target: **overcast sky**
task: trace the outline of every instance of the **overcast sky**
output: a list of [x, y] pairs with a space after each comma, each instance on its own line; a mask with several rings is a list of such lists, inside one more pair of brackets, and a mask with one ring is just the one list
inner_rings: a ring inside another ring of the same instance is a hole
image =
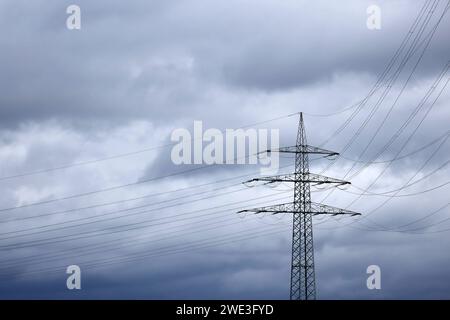
[[[194, 120], [202, 120], [204, 128], [231, 129], [249, 125], [254, 128], [279, 129], [281, 146], [295, 144], [299, 110], [303, 111], [309, 144], [343, 153], [334, 162], [312, 156], [311, 171], [340, 179], [351, 179], [352, 187], [330, 191], [312, 187], [312, 200], [362, 213], [362, 217], [314, 218], [314, 231], [317, 295], [319, 299], [369, 299], [450, 298], [450, 242], [449, 179], [449, 157], [450, 89], [445, 86], [450, 74], [445, 68], [450, 59], [450, 16], [442, 15], [448, 1], [379, 0], [313, 1], [239, 0], [219, 1], [181, 0], [149, 1], [0, 1], [0, 242], [0, 298], [33, 298], [268, 299], [288, 299], [289, 291], [292, 215], [260, 216], [236, 214], [239, 209], [292, 201], [292, 185], [246, 187], [239, 183], [260, 174], [260, 165], [218, 165], [214, 166], [174, 165], [171, 159], [171, 132], [182, 127], [192, 132]], [[75, 264], [82, 270], [82, 290], [66, 289], [66, 267]], [[76, 3], [81, 9], [81, 30], [68, 30], [66, 7]], [[370, 264], [381, 267], [381, 290], [368, 290], [366, 269]], [[375, 4], [381, 11], [381, 28], [373, 31], [367, 27], [368, 7]], [[282, 173], [292, 172], [293, 157], [279, 159]], [[376, 90], [371, 91], [387, 66], [388, 70]], [[368, 192], [383, 195], [359, 195], [369, 186]]]

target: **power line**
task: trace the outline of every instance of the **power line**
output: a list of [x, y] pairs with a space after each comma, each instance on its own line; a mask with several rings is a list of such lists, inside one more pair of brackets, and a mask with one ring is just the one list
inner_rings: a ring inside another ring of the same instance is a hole
[[[446, 182], [428, 189], [423, 190], [416, 192], [398, 195], [392, 195], [381, 193], [367, 193], [363, 195], [365, 196], [375, 196], [394, 197], [407, 197], [419, 195], [433, 191], [434, 191], [450, 184], [450, 180]], [[353, 192], [346, 190], [341, 190], [343, 191], [352, 194], [360, 196], [362, 194], [354, 192]], [[365, 189], [359, 188], [357, 189], [361, 190]], [[401, 188], [402, 190], [405, 188]]]
[[312, 117], [329, 117], [341, 114], [353, 109], [359, 106], [363, 101], [364, 100], [361, 100], [356, 103], [349, 106], [339, 111], [334, 112], [325, 114], [321, 114], [313, 113], [303, 112], [304, 115]]
[[426, 225], [420, 227], [407, 229], [401, 229], [408, 226], [424, 220], [440, 212], [446, 208], [450, 205], [450, 203], [448, 203], [418, 219], [414, 220], [410, 222], [397, 227], [386, 228], [376, 229], [365, 226], [367, 229], [355, 226], [349, 226], [352, 228], [364, 231], [378, 232], [382, 232], [399, 233], [416, 235], [419, 234], [429, 234], [450, 231], [450, 229], [446, 229], [434, 231], [430, 230], [421, 232], [414, 232], [414, 231], [427, 229], [432, 226], [436, 226], [444, 223], [450, 220], [450, 218], [443, 219], [443, 220]]
[[385, 160], [373, 161], [365, 161], [352, 158], [344, 156], [345, 155], [340, 155], [340, 158], [342, 158], [349, 161], [366, 164], [380, 164], [394, 162], [407, 158], [422, 151], [427, 149], [435, 144], [444, 138], [446, 139], [448, 138], [450, 134], [450, 130], [448, 131], [447, 131], [442, 135], [430, 142], [402, 156], [400, 156], [393, 158]]
[[[152, 193], [137, 197], [129, 198], [116, 201], [106, 202], [87, 206], [58, 211], [43, 213], [36, 215], [24, 217], [19, 217], [7, 220], [0, 221], [0, 223], [6, 223], [26, 220], [40, 218], [44, 217], [64, 214], [83, 210], [92, 209], [100, 207], [118, 204], [133, 201], [151, 198], [176, 192], [194, 189], [233, 180], [239, 179], [243, 177], [247, 177], [256, 174], [252, 173], [250, 174], [241, 175], [228, 178], [214, 181], [210, 182], [167, 191], [162, 192], [158, 193]], [[202, 194], [206, 191], [185, 195], [177, 198], [173, 198], [167, 201], [177, 200], [182, 198], [189, 197], [193, 195]], [[241, 185], [241, 183], [237, 183], [226, 186], [208, 191], [208, 192], [220, 190], [224, 188]], [[290, 166], [284, 166], [279, 169], [285, 168]]]
[[[404, 129], [420, 110], [437, 87], [446, 73], [450, 65], [448, 62], [441, 72], [433, 85], [422, 99], [421, 101], [414, 111], [407, 120], [397, 131], [391, 138], [391, 139], [378, 153], [375, 157], [376, 160], [392, 143], [401, 133]], [[442, 94], [448, 83], [450, 79], [450, 77], [444, 84], [434, 100], [432, 102], [419, 122], [398, 151], [394, 157], [395, 158], [400, 155], [400, 154], [413, 137], [424, 121], [427, 117]], [[384, 168], [363, 192], [354, 199], [350, 204], [345, 207], [348, 208], [361, 198], [379, 179], [386, 171], [390, 166], [393, 162], [388, 162]], [[391, 197], [380, 206], [375, 209], [370, 211], [362, 218], [346, 224], [339, 227], [349, 226], [359, 222], [365, 219], [392, 199], [394, 197]], [[439, 149], [443, 144], [446, 140], [446, 139], [441, 142]], [[356, 175], [353, 175], [349, 178], [352, 178]], [[324, 198], [326, 199], [331, 193]], [[419, 173], [417, 171], [416, 175]]]
[[[341, 151], [341, 153], [345, 153], [361, 134], [380, 106], [382, 104], [404, 68], [415, 52], [418, 43], [436, 8], [437, 1], [435, 0], [432, 5], [431, 9], [425, 17], [407, 52], [398, 66], [381, 96], [373, 107], [369, 114]], [[400, 91], [390, 110], [384, 120], [378, 128], [375, 135], [373, 135], [371, 140], [372, 142], [389, 115], [398, 100], [403, 93], [405, 89], [426, 51], [434, 33], [429, 36], [428, 41], [408, 77], [404, 85]], [[320, 173], [322, 173], [330, 169], [336, 162], [332, 162]], [[366, 151], [371, 142], [370, 142], [363, 151], [363, 152], [358, 158], [359, 160]], [[330, 196], [333, 191], [322, 200], [323, 202]], [[434, 30], [436, 30], [441, 20], [439, 20]], [[355, 162], [349, 171], [351, 171], [356, 163]], [[343, 178], [345, 179], [349, 172], [347, 172]], [[411, 33], [411, 36], [414, 32], [414, 29]]]
[[[383, 202], [375, 208], [366, 213], [365, 217], [343, 225], [334, 228], [340, 228], [353, 225], [355, 223], [360, 223], [361, 220], [367, 219], [367, 216], [371, 215], [377, 211], [391, 200], [402, 190], [406, 187], [416, 184], [430, 176], [443, 168], [449, 164], [450, 160], [446, 162], [436, 169], [429, 174], [419, 179], [412, 183], [410, 183], [412, 179], [420, 173], [423, 169], [435, 155], [443, 146], [447, 139], [444, 139], [436, 149], [425, 161], [422, 165], [415, 173], [403, 186], [394, 190], [389, 191], [387, 197], [389, 198]], [[398, 152], [397, 151], [397, 155], [400, 154], [406, 145], [410, 140], [418, 129], [442, 93], [445, 87], [448, 83], [450, 78], [432, 103], [424, 116]], [[346, 208], [350, 207], [354, 203], [367, 193], [368, 191], [384, 173], [388, 167], [387, 165], [383, 170], [371, 183], [368, 187], [364, 189], [362, 193], [358, 194], [358, 197], [353, 200]], [[390, 229], [388, 227], [382, 226], [378, 224], [378, 227]], [[394, 192], [394, 195], [390, 194], [390, 193]]]
[[[376, 160], [380, 155], [384, 153], [401, 134], [403, 131], [416, 116], [428, 98], [434, 91], [445, 75], [450, 65], [447, 63], [442, 70], [438, 77], [433, 84], [417, 107], [413, 111], [408, 118], [389, 140], [387, 144], [371, 159]], [[434, 27], [428, 39], [427, 43], [414, 67], [414, 71], [418, 65], [430, 43], [433, 36], [444, 16], [448, 10], [450, 6], [450, 0], [449, 4], [444, 10], [438, 21]], [[353, 178], [369, 166], [366, 164], [350, 177]], [[381, 126], [377, 128], [378, 132], [381, 127], [387, 119], [386, 116], [383, 121]], [[412, 74], [412, 72], [408, 78], [407, 82], [409, 81]], [[398, 95], [394, 103], [395, 104], [399, 97]], [[394, 159], [398, 157], [400, 153], [398, 153]], [[406, 82], [402, 89], [404, 89], [407, 83]], [[368, 164], [374, 163], [371, 160]], [[361, 154], [359, 158], [363, 155]], [[392, 110], [392, 106], [390, 110]]]
[[[450, 80], [450, 78], [449, 77], [444, 85], [434, 100], [431, 104], [424, 116], [405, 142], [397, 153], [397, 155], [399, 155], [412, 138], [415, 134], [434, 106], [436, 102], [437, 102]], [[386, 171], [389, 168], [390, 164], [390, 162], [375, 179], [371, 183], [366, 189], [365, 187], [365, 192], [367, 192], [378, 180]], [[348, 207], [352, 205], [361, 198], [359, 197], [358, 197], [350, 203], [347, 207]], [[440, 148], [446, 140], [443, 140], [437, 150], [441, 149]], [[426, 161], [427, 164], [431, 157]]]
[[[422, 59], [427, 48], [431, 41], [432, 37], [435, 34], [433, 33], [429, 38], [419, 58], [415, 64], [412, 70], [396, 98], [390, 107], [387, 113], [367, 143], [358, 157], [360, 160], [367, 151], [377, 136], [389, 117], [396, 105], [413, 76], [414, 73]], [[355, 161], [353, 164], [344, 176], [345, 179], [349, 173], [350, 173], [357, 164]], [[381, 105], [386, 96], [385, 94], [376, 104]], [[423, 28], [416, 36], [418, 41], [421, 35], [425, 28]], [[435, 8], [431, 11], [430, 18], [433, 12], [434, 12]], [[397, 76], [400, 74], [398, 72]]]
[[[206, 238], [205, 243], [187, 244], [184, 248], [176, 250], [170, 248], [162, 251], [152, 252], [148, 252], [144, 254], [135, 255], [131, 255], [125, 258], [102, 260], [97, 260], [97, 263], [93, 262], [89, 264], [83, 264], [83, 270], [95, 268], [95, 267], [108, 266], [119, 263], [123, 263], [137, 261], [153, 257], [170, 254], [189, 252], [195, 250], [213, 247], [224, 244], [228, 244], [240, 241], [249, 240], [264, 236], [281, 233], [286, 230], [281, 230], [271, 231], [273, 232], [265, 230], [257, 232], [251, 233], [244, 236], [236, 237], [230, 236], [225, 239], [219, 239], [211, 240]], [[58, 267], [36, 270], [22, 273], [22, 275], [28, 274], [51, 273], [67, 267], [68, 266], [58, 266]]]
[[[156, 203], [153, 203], [117, 210], [86, 217], [55, 223], [38, 226], [25, 229], [17, 230], [1, 233], [0, 232], [0, 236], [11, 234], [21, 233], [27, 231], [33, 230], [37, 230], [50, 227], [59, 226], [75, 222], [90, 220], [95, 218], [108, 216], [108, 218], [91, 221], [79, 224], [76, 224], [54, 229], [41, 231], [38, 232], [28, 233], [21, 235], [11, 236], [0, 238], [0, 240], [4, 240], [19, 237], [26, 236], [48, 232], [54, 231], [58, 231], [62, 229], [72, 228], [87, 225], [93, 224], [94, 223], [126, 218], [127, 217], [137, 215], [141, 213], [132, 213], [110, 218], [109, 216], [118, 213], [126, 212], [138, 209], [146, 208], [152, 206], [169, 202], [168, 200], [164, 200]], [[235, 190], [207, 196], [197, 199], [189, 200], [184, 202], [178, 203], [173, 204], [155, 209], [153, 210], [158, 210], [175, 207], [186, 204], [188, 204], [204, 200], [231, 194], [239, 192], [246, 189], [244, 187], [239, 189]], [[224, 188], [219, 188], [212, 191], [222, 190]], [[203, 194], [202, 192], [193, 195]], [[190, 198], [192, 195], [188, 195]], [[185, 199], [186, 197], [180, 197]]]
[[[71, 253], [81, 251], [84, 256], [85, 252], [104, 252], [105, 248], [111, 247], [112, 251], [117, 248], [117, 244], [113, 243], [124, 240], [123, 238], [119, 238], [101, 242], [101, 243], [94, 245], [82, 246], [77, 248], [73, 248], [68, 252], [62, 252], [63, 256], [70, 255]], [[210, 212], [192, 217], [191, 219], [195, 219], [206, 216], [206, 218], [201, 220], [196, 220], [196, 226], [209, 226], [213, 225], [226, 226], [243, 223], [240, 221], [231, 223], [227, 225], [222, 223], [229, 221], [229, 216], [224, 220], [215, 221], [211, 222], [211, 216], [220, 213], [229, 212], [235, 210], [242, 209], [242, 207], [237, 207], [228, 209]], [[22, 259], [16, 259], [4, 260], [0, 263], [3, 264], [6, 262], [11, 266], [11, 262], [20, 263], [29, 262], [38, 263], [47, 262], [48, 260], [41, 261], [43, 260], [40, 258], [52, 258], [53, 261], [57, 256], [51, 255], [44, 256], [41, 254], [36, 254], [36, 255]], [[186, 233], [179, 229], [178, 225], [171, 227], [166, 227], [158, 231], [164, 231], [163, 234], [168, 236], [165, 238], [157, 238], [156, 240], [152, 240], [151, 243], [168, 239], [173, 239], [174, 237], [178, 237], [186, 235]], [[211, 228], [199, 230], [193, 230], [190, 226], [188, 233], [197, 233], [211, 230], [216, 228]], [[139, 241], [139, 239], [131, 239], [126, 242], [126, 246], [129, 246], [131, 242]], [[273, 199], [272, 201], [282, 200], [288, 198], [286, 197]], [[265, 201], [256, 203], [255, 204], [267, 203], [267, 198]], [[212, 223], [200, 224], [204, 221]], [[153, 231], [150, 235], [152, 236], [156, 235]], [[166, 232], [172, 228], [173, 232]], [[86, 248], [95, 249], [93, 250], [86, 250]], [[32, 259], [37, 257], [40, 259]], [[252, 199], [248, 201], [255, 201]], [[168, 218], [174, 217], [172, 215]], [[172, 223], [175, 220], [171, 220]], [[101, 248], [101, 251], [97, 250]]]
[[[178, 142], [163, 144], [129, 152], [125, 153], [118, 154], [96, 159], [85, 161], [73, 163], [65, 164], [55, 167], [47, 168], [39, 170], [29, 172], [21, 173], [13, 175], [0, 177], [0, 181], [13, 179], [23, 177], [29, 176], [61, 170], [79, 166], [83, 166], [105, 161], [112, 160], [120, 158], [127, 157], [152, 151], [176, 145]], [[294, 116], [298, 114], [298, 112], [293, 113], [254, 123], [239, 127], [236, 129], [242, 129], [263, 124], [287, 118]], [[191, 142], [197, 140], [192, 137]]]
[[[205, 165], [164, 175], [157, 176], [128, 183], [109, 187], [99, 189], [86, 192], [69, 195], [63, 197], [30, 203], [12, 207], [2, 208], [0, 209], [0, 213], [13, 210], [30, 207], [38, 205], [47, 204], [55, 202], [77, 198], [110, 191], [116, 190], [129, 187], [147, 183], [168, 178], [210, 168], [213, 168], [219, 164], [213, 164], [211, 165]], [[244, 158], [247, 158], [255, 155], [247, 155], [247, 156], [233, 159], [236, 160]]]
[[357, 109], [352, 113], [342, 125], [329, 136], [329, 138], [322, 142], [318, 147], [322, 147], [327, 144], [341, 132], [343, 131], [362, 109], [366, 104], [367, 102], [380, 87], [382, 83], [394, 65], [412, 36], [418, 24], [426, 10], [431, 2], [431, 0], [425, 2], [423, 6], [416, 17], [408, 31], [405, 35], [399, 47], [396, 51], [383, 71], [372, 88], [366, 96], [361, 102]]
[[[133, 223], [121, 224], [123, 225], [104, 228], [100, 231], [112, 230], [117, 229], [124, 227], [129, 227], [134, 226], [136, 227], [122, 229], [114, 231], [109, 232], [97, 233], [99, 230], [88, 231], [80, 232], [74, 234], [57, 236], [44, 239], [25, 241], [24, 242], [7, 245], [1, 245], [0, 249], [5, 249], [22, 248], [31, 246], [51, 244], [89, 238], [97, 236], [101, 236], [107, 234], [113, 234], [119, 232], [134, 230], [149, 227], [142, 224], [149, 222], [154, 222], [156, 219], [151, 219], [149, 220], [145, 220]], [[184, 215], [192, 213], [196, 213], [200, 211], [204, 211], [217, 208], [223, 207], [225, 205], [220, 205], [204, 209], [191, 211], [193, 212], [184, 213]], [[142, 214], [159, 210], [163, 208], [158, 208], [139, 212], [138, 214]], [[252, 200], [267, 198], [268, 196], [266, 195], [261, 197], [252, 199]], [[239, 201], [232, 204], [242, 203], [246, 201]], [[168, 218], [172, 218], [175, 216], [167, 217]], [[175, 215], [180, 216], [181, 214]]]

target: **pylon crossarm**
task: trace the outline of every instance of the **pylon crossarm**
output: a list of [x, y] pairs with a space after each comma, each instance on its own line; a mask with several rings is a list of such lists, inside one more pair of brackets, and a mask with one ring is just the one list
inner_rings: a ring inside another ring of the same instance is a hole
[[342, 209], [335, 207], [318, 203], [312, 202], [311, 203], [311, 212], [315, 215], [320, 215], [327, 214], [335, 216], [338, 215], [345, 215], [356, 216], [361, 215], [360, 213], [356, 212], [350, 210]]
[[291, 201], [291, 203], [287, 203], [279, 204], [268, 206], [256, 208], [242, 210], [237, 212], [240, 213], [247, 212], [251, 212], [256, 214], [261, 213], [274, 213], [272, 214], [281, 213], [285, 213], [294, 212], [294, 205]]
[[[311, 202], [311, 208], [305, 211], [299, 213], [308, 213], [315, 215], [322, 215], [326, 214], [334, 216], [339, 215], [345, 215], [356, 216], [361, 214], [359, 213], [348, 210], [338, 208], [322, 204]], [[255, 208], [238, 211], [238, 213], [251, 212], [256, 214], [263, 213], [270, 213], [274, 214], [283, 213], [298, 213], [300, 211], [294, 207], [294, 202], [286, 203], [268, 206]]]
[[299, 146], [294, 146], [282, 147], [275, 149], [267, 150], [267, 152], [271, 152], [290, 153], [297, 153], [320, 154], [328, 156], [334, 156], [339, 155], [339, 153], [325, 149], [313, 146], [307, 145], [297, 145]]
[[244, 182], [244, 184], [254, 182], [261, 181], [270, 183], [281, 182], [295, 182], [312, 183], [316, 185], [325, 184], [332, 184], [343, 185], [350, 184], [350, 182], [325, 176], [312, 173], [299, 174], [291, 173], [290, 174], [286, 174], [270, 176], [255, 178]]

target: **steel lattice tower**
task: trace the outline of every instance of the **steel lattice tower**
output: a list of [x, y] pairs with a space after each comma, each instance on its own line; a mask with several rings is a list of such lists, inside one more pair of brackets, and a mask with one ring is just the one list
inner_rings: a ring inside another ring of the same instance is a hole
[[312, 202], [311, 200], [310, 187], [312, 183], [317, 185], [324, 184], [329, 184], [342, 185], [349, 184], [349, 182], [311, 173], [309, 170], [309, 154], [319, 154], [327, 157], [338, 155], [338, 153], [320, 148], [311, 146], [307, 144], [306, 134], [303, 119], [302, 112], [300, 116], [296, 145], [289, 147], [284, 147], [274, 150], [268, 150], [268, 152], [295, 153], [295, 172], [290, 174], [272, 176], [252, 179], [246, 182], [261, 181], [265, 181], [266, 183], [283, 182], [289, 182], [294, 183], [294, 202], [238, 211], [241, 212], [251, 212], [258, 213], [269, 212], [274, 214], [283, 213], [293, 213], [291, 274], [290, 295], [290, 300], [312, 300], [316, 298], [315, 274], [314, 259], [313, 236], [313, 216], [325, 214], [336, 215], [360, 215], [359, 213]]

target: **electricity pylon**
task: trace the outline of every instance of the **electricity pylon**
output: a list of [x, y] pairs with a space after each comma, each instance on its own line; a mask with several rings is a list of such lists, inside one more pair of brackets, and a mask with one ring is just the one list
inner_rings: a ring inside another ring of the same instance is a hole
[[295, 173], [256, 178], [246, 182], [261, 181], [265, 181], [266, 183], [283, 182], [289, 182], [294, 183], [294, 201], [290, 203], [286, 203], [244, 210], [238, 212], [271, 213], [275, 214], [284, 213], [293, 213], [293, 218], [291, 274], [290, 295], [290, 300], [314, 300], [316, 296], [313, 239], [312, 217], [315, 215], [349, 215], [353, 216], [360, 215], [360, 213], [311, 202], [310, 187], [311, 184], [319, 185], [324, 184], [346, 185], [351, 183], [349, 182], [315, 174], [309, 172], [309, 154], [316, 154], [328, 157], [338, 155], [338, 153], [320, 148], [311, 146], [307, 144], [306, 136], [302, 113], [300, 113], [299, 125], [296, 146], [282, 147], [275, 150], [268, 150], [268, 152], [295, 153]]

